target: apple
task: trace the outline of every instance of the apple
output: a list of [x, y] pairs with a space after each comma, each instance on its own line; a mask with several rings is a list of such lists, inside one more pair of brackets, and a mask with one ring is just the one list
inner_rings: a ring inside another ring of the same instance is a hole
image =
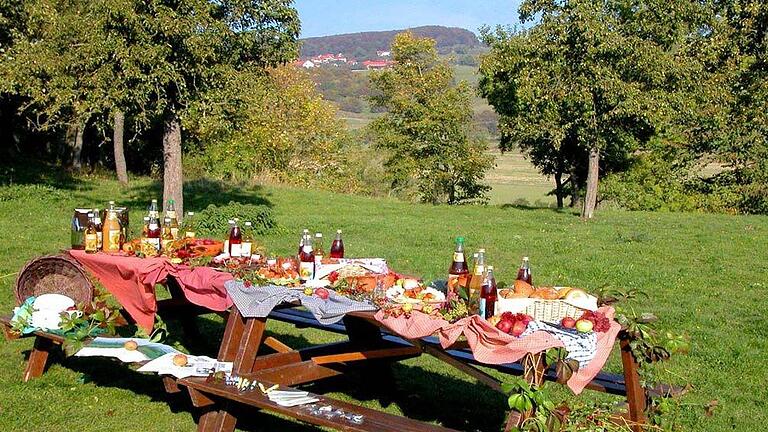
[[327, 300], [329, 297], [329, 291], [325, 288], [317, 288], [313, 293], [323, 300]]
[[512, 330], [513, 326], [513, 322], [508, 320], [502, 320], [495, 326], [504, 333], [508, 333]]
[[188, 361], [188, 359], [186, 355], [182, 354], [176, 354], [172, 359], [173, 364], [176, 366], [182, 367], [187, 365]]
[[516, 337], [518, 337], [524, 333], [527, 327], [527, 326], [524, 321], [515, 321], [515, 322], [512, 327], [511, 334]]
[[582, 319], [577, 321], [575, 325], [577, 330], [580, 332], [585, 333], [592, 331], [594, 324], [589, 320]]
[[124, 349], [128, 350], [129, 351], [135, 351], [138, 347], [138, 346], [137, 342], [133, 340], [129, 340], [124, 343]]
[[561, 324], [563, 327], [571, 329], [576, 327], [576, 321], [574, 318], [570, 317], [566, 317], [562, 319]]

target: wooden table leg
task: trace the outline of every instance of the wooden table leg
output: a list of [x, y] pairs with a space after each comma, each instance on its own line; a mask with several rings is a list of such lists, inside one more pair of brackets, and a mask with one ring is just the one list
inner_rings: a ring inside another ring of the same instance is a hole
[[36, 336], [33, 348], [29, 357], [23, 377], [23, 381], [26, 382], [34, 378], [40, 377], [44, 373], [48, 358], [51, 350], [54, 348], [55, 344], [52, 340], [40, 336]]
[[[384, 343], [379, 325], [370, 322], [365, 319], [349, 315], [346, 315], [343, 320], [350, 343], [353, 349], [358, 351], [369, 350], [374, 350], [382, 347]], [[362, 368], [365, 379], [371, 384], [366, 388], [375, 389], [379, 391], [395, 390], [395, 381], [390, 361], [383, 359], [363, 362], [363, 364], [358, 367]], [[391, 395], [388, 395], [383, 398], [379, 398], [379, 402], [386, 406], [391, 402]]]
[[633, 432], [642, 432], [642, 426], [645, 422], [646, 394], [640, 383], [640, 378], [638, 372], [638, 367], [633, 355], [629, 346], [629, 341], [625, 339], [621, 339], [620, 343], [621, 351], [621, 355], [627, 396], [628, 408], [630, 421], [633, 423], [632, 428]]

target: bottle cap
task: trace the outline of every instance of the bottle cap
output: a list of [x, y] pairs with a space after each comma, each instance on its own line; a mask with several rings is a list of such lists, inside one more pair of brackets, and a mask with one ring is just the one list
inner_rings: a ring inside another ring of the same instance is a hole
[[340, 230], [339, 228], [336, 232], [338, 233], [336, 234], [341, 234], [342, 232], [341, 228]]
[[523, 257], [523, 261], [529, 261], [529, 257], [525, 256], [527, 257]]
[[465, 240], [465, 238], [460, 236], [456, 238], [456, 242], [463, 243]]
[[145, 221], [149, 221], [151, 219], [147, 216], [146, 216], [142, 219]]
[[190, 211], [186, 213], [188, 214], [186, 215], [190, 216], [194, 216], [195, 213], [191, 211]]
[[111, 205], [114, 205], [115, 203], [115, 201], [109, 201], [110, 206]]
[[157, 203], [158, 200], [156, 199], [152, 199], [151, 202], [156, 203]]
[[481, 249], [478, 249], [478, 253], [484, 253], [487, 251], [483, 248], [479, 248]]
[[489, 271], [494, 269], [494, 267], [492, 266], [487, 266], [487, 270], [489, 270]]
[[245, 224], [245, 226], [252, 226], [252, 223], [250, 221], [246, 221]]
[[233, 224], [236, 222], [232, 219], [231, 219], [229, 220], [228, 221], [229, 224]]
[[322, 233], [319, 232], [315, 234], [316, 239], [317, 238], [321, 238], [323, 237]]

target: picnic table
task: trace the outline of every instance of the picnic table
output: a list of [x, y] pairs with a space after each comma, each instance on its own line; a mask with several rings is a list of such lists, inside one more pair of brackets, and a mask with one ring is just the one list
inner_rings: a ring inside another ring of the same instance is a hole
[[[469, 375], [494, 390], [501, 391], [500, 381], [476, 366], [487, 366], [506, 373], [523, 374], [531, 382], [555, 379], [554, 371], [546, 369], [540, 356], [527, 356], [522, 360], [534, 366], [525, 369], [515, 364], [486, 364], [476, 359], [466, 341], [460, 338], [447, 348], [435, 337], [406, 338], [387, 329], [373, 311], [354, 311], [345, 314], [341, 322], [320, 324], [315, 317], [292, 302], [282, 303], [266, 317], [244, 317], [223, 292], [221, 285], [232, 277], [224, 273], [202, 271], [196, 276], [192, 270], [136, 258], [95, 255], [85, 256], [70, 252], [69, 256], [76, 259], [122, 302], [131, 305], [136, 322], [148, 323], [147, 318], [166, 306], [177, 315], [186, 319], [185, 332], [195, 330], [190, 317], [214, 311], [222, 313], [229, 307], [224, 334], [218, 353], [218, 361], [234, 362], [233, 373], [268, 385], [275, 384], [289, 388], [345, 374], [352, 370], [361, 370], [371, 387], [392, 385], [391, 363], [427, 354]], [[178, 381], [163, 377], [166, 391], [179, 392], [179, 386], [186, 386], [194, 406], [202, 410], [198, 425], [198, 431], [233, 431], [237, 423], [238, 408], [244, 405], [287, 415], [308, 423], [344, 430], [375, 431], [450, 430], [403, 417], [368, 409], [318, 395], [322, 402], [365, 417], [365, 423], [358, 424], [312, 415], [299, 407], [286, 408], [272, 402], [258, 392], [242, 393], [235, 388], [204, 378], [185, 378]], [[643, 422], [646, 395], [640, 384], [635, 361], [625, 340], [619, 337], [623, 370], [622, 376], [601, 373], [585, 386], [589, 389], [626, 396], [628, 404], [626, 417], [637, 426]], [[318, 345], [296, 350], [274, 337], [266, 337], [265, 330], [269, 319], [292, 323], [298, 327], [312, 327], [347, 335], [347, 341]], [[24, 375], [24, 381], [43, 374], [49, 351], [63, 342], [60, 336], [38, 331], [34, 333], [36, 341]], [[157, 301], [154, 295], [154, 283], [166, 283], [172, 296], [169, 300]], [[512, 411], [506, 426], [507, 431], [518, 425], [521, 418]], [[275, 353], [264, 354], [266, 346]], [[115, 279], [114, 272], [119, 273], [119, 280]], [[7, 327], [8, 321], [0, 320]]]

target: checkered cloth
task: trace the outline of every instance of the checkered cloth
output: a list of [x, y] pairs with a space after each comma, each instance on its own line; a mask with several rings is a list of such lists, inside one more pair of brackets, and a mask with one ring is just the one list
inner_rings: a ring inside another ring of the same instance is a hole
[[368, 303], [355, 301], [329, 290], [329, 298], [324, 300], [316, 296], [308, 296], [304, 294], [302, 289], [292, 289], [275, 285], [246, 287], [242, 281], [232, 280], [225, 283], [226, 290], [243, 317], [266, 317], [278, 305], [285, 302], [298, 302], [309, 310], [322, 325], [329, 325], [338, 322], [348, 313], [359, 311], [375, 311], [376, 307]]
[[567, 352], [566, 358], [578, 361], [580, 368], [584, 368], [594, 358], [597, 353], [597, 335], [595, 332], [585, 333], [580, 333], [575, 330], [566, 329], [552, 325], [539, 321], [531, 321], [526, 330], [520, 337], [527, 336], [537, 331], [544, 331], [550, 334], [562, 342]]

